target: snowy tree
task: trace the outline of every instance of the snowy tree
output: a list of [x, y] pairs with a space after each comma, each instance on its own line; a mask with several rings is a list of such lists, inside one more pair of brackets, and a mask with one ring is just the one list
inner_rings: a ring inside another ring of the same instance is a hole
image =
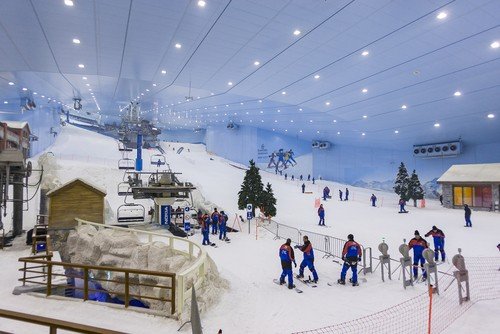
[[400, 197], [406, 201], [410, 200], [409, 193], [409, 185], [410, 181], [408, 173], [406, 168], [403, 162], [401, 162], [395, 182], [394, 189], [395, 193], [399, 195]]
[[277, 211], [276, 207], [276, 203], [277, 201], [274, 195], [271, 184], [267, 182], [266, 188], [263, 193], [262, 196], [262, 201], [259, 207], [261, 208], [261, 212], [267, 217], [272, 217], [276, 216]]
[[409, 198], [411, 198], [414, 202], [414, 207], [417, 207], [417, 200], [419, 199], [423, 199], [424, 195], [424, 190], [420, 182], [415, 170], [413, 170], [413, 172], [409, 180], [409, 188], [408, 192]]
[[253, 206], [252, 214], [255, 216], [255, 208], [259, 206], [262, 202], [262, 197], [264, 190], [262, 179], [259, 172], [259, 168], [256, 166], [254, 161], [250, 159], [250, 166], [246, 173], [242, 184], [241, 189], [238, 194], [238, 209], [245, 209], [247, 204], [252, 204]]

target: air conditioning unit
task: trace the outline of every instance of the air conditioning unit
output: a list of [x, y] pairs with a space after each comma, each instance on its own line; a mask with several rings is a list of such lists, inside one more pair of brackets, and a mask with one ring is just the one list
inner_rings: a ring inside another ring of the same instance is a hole
[[329, 149], [331, 147], [331, 143], [329, 142], [320, 142], [319, 145], [319, 149]]
[[451, 156], [455, 156], [461, 154], [462, 144], [460, 141], [452, 141], [454, 142], [438, 143], [434, 144], [416, 145], [413, 146], [413, 156], [418, 157], [436, 157]]
[[315, 148], [319, 148], [320, 142], [316, 141], [313, 141], [312, 144], [312, 148], [315, 149]]

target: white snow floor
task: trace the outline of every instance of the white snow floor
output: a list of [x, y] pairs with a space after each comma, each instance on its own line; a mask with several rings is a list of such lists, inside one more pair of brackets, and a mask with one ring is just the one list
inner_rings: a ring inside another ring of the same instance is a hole
[[[353, 319], [376, 312], [411, 298], [426, 290], [423, 284], [404, 291], [398, 279], [383, 284], [378, 273], [366, 275], [368, 282], [357, 287], [327, 286], [326, 282], [335, 281], [339, 276], [341, 266], [316, 254], [315, 264], [320, 277], [319, 287], [314, 289], [295, 282], [305, 293], [299, 294], [272, 283], [272, 279], [277, 278], [281, 271], [277, 250], [284, 240], [274, 240], [271, 234], [261, 228], [256, 241], [254, 224], [248, 236], [248, 226], [243, 226], [243, 233], [230, 233], [231, 244], [220, 243], [218, 248], [207, 247], [209, 254], [215, 260], [222, 276], [231, 282], [231, 290], [222, 296], [222, 301], [201, 316], [205, 333], [216, 333], [220, 327], [227, 333], [281, 333], [318, 328]], [[339, 184], [318, 180], [316, 185], [306, 182], [307, 190], [314, 194], [301, 194], [300, 181], [289, 181], [270, 173], [262, 173], [264, 182], [271, 182], [278, 201], [277, 221], [303, 229], [344, 238], [351, 232], [360, 243], [373, 248], [373, 256], [378, 256], [377, 246], [384, 237], [393, 258], [399, 258], [398, 247], [405, 237], [408, 241], [416, 228], [423, 235], [435, 224], [446, 233], [446, 248], [449, 258], [461, 247], [465, 256], [498, 256], [496, 247], [500, 233], [500, 217], [498, 213], [472, 212], [473, 229], [464, 228], [463, 211], [442, 208], [438, 202], [428, 200], [426, 209], [408, 207], [410, 214], [398, 214], [395, 194], [350, 187], [350, 200], [344, 203], [337, 200]], [[132, 333], [170, 333], [177, 329], [180, 324], [170, 319], [80, 302], [47, 299], [26, 295], [14, 297], [11, 293], [18, 277], [18, 257], [29, 254], [20, 241], [16, 246], [0, 252], [0, 307], [70, 320]], [[123, 172], [117, 170], [116, 164], [121, 155], [114, 140], [82, 129], [67, 126], [62, 131], [56, 143], [50, 150], [56, 154], [61, 168], [58, 174], [62, 183], [79, 176], [108, 189], [107, 199], [114, 212], [123, 199], [116, 194], [117, 183], [122, 180]], [[237, 209], [237, 194], [245, 172], [230, 165], [229, 161], [206, 153], [203, 145], [164, 143], [167, 161], [175, 172], [182, 172], [180, 179], [193, 182], [206, 198], [228, 213], [231, 227], [235, 214], [245, 214]], [[497, 328], [500, 322], [497, 318], [483, 315], [486, 309], [497, 310], [500, 306], [500, 300], [478, 303], [448, 329], [448, 333], [489, 333], [488, 327], [475, 326], [487, 319], [492, 328]], [[325, 184], [330, 187], [334, 198], [324, 203], [328, 228], [318, 227], [314, 199], [319, 197]], [[28, 331], [27, 327], [1, 319], [0, 329], [19, 333]], [[149, 155], [158, 152], [153, 150], [144, 150], [144, 169], [149, 170]], [[373, 192], [378, 196], [380, 207], [371, 208], [369, 198]], [[174, 152], [181, 146], [186, 147], [180, 155]], [[201, 244], [201, 235], [194, 235], [194, 239]], [[33, 219], [25, 222], [26, 228], [33, 224]], [[447, 270], [449, 265], [442, 265], [440, 270]], [[191, 332], [188, 325], [182, 332]], [[303, 257], [297, 253], [298, 264]], [[29, 212], [27, 216], [32, 217], [37, 213]], [[44, 332], [29, 329], [30, 333]], [[30, 208], [36, 210], [34, 203]]]

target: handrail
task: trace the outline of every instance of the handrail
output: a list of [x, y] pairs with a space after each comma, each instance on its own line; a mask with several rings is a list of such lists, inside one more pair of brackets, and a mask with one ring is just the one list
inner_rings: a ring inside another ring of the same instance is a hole
[[188, 254], [181, 250], [176, 250], [186, 254], [192, 259], [194, 255], [194, 249], [198, 249], [198, 255], [196, 261], [190, 266], [181, 272], [176, 274], [176, 292], [178, 295], [176, 298], [177, 304], [176, 309], [179, 314], [182, 312], [186, 299], [190, 297], [190, 288], [186, 290], [187, 276], [197, 271], [198, 277], [193, 283], [193, 285], [196, 289], [200, 287], [204, 280], [208, 267], [208, 257], [207, 253], [199, 244], [195, 243], [188, 239], [155, 232], [139, 230], [135, 229], [101, 224], [92, 222], [77, 218], [74, 219], [78, 222], [78, 226], [84, 225], [90, 225], [96, 227], [98, 230], [104, 228], [122, 231], [137, 235], [148, 235], [148, 242], [152, 242], [154, 236], [156, 236], [168, 239], [168, 245], [174, 249], [175, 241], [188, 243]]
[[124, 334], [125, 332], [116, 331], [97, 327], [80, 324], [62, 320], [51, 318], [30, 314], [13, 311], [8, 310], [0, 309], [0, 317], [9, 319], [17, 321], [27, 322], [33, 324], [49, 327], [50, 333], [57, 333], [58, 329], [66, 330], [79, 333], [92, 334], [90, 333], [109, 334]]

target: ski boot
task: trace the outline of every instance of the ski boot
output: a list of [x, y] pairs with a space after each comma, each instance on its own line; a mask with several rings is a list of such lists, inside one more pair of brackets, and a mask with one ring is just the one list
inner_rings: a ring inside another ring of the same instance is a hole
[[340, 284], [345, 285], [345, 280], [341, 279], [338, 279], [337, 283]]
[[288, 289], [294, 289], [296, 287], [295, 284], [291, 284], [293, 285], [288, 285]]
[[303, 274], [300, 274], [296, 275], [296, 278], [299, 279], [303, 279], [304, 277], [304, 275]]
[[285, 280], [280, 280], [279, 283], [281, 285], [285, 284]]

